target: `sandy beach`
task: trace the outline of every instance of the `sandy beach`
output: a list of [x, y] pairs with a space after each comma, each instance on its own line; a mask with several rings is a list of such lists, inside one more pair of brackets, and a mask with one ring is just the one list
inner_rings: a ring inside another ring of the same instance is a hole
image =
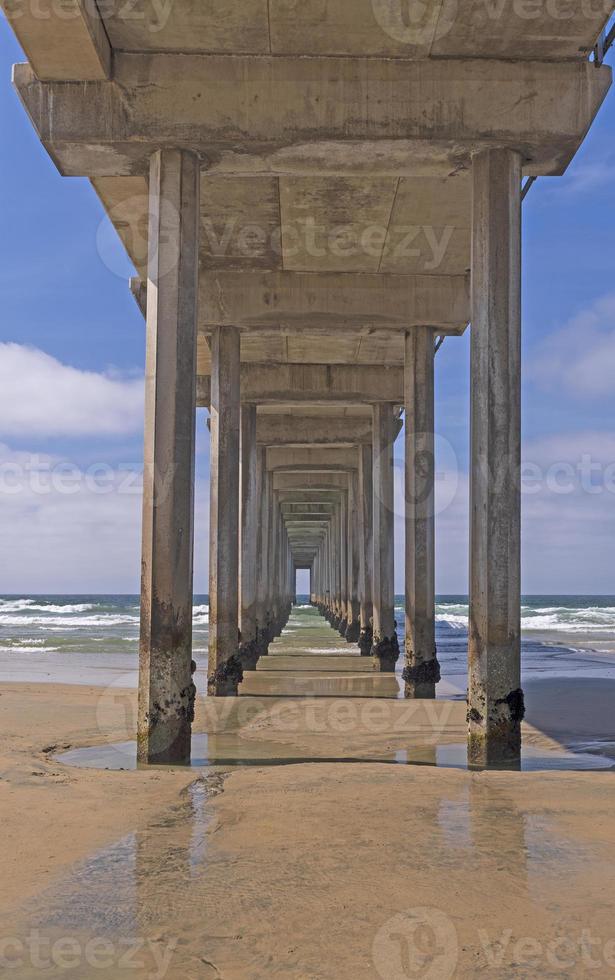
[[[14, 940], [4, 953], [18, 964], [11, 974], [20, 977], [40, 975], [32, 964], [32, 932], [47, 944], [36, 952], [48, 961], [48, 975], [103, 976], [354, 978], [513, 976], [611, 976], [614, 965], [615, 782], [613, 772], [471, 772], [430, 766], [312, 762], [284, 766], [214, 767], [205, 771], [99, 771], [63, 765], [54, 756], [70, 746], [99, 745], [125, 738], [135, 692], [118, 689], [111, 706], [105, 689], [85, 686], [5, 684], [0, 687], [1, 782], [4, 840], [2, 905], [3, 935]], [[320, 699], [311, 714], [308, 701], [215, 700], [200, 703], [196, 731], [240, 731], [245, 742], [286, 745], [307, 758], [375, 753], [385, 761], [411, 744], [428, 758], [437, 746], [461, 741], [465, 730], [465, 705], [457, 701], [415, 706], [388, 700], [377, 706], [365, 700]], [[613, 733], [614, 681], [535, 680], [529, 689], [525, 743], [544, 753], [557, 753], [558, 746], [600, 740], [608, 754]], [[94, 937], [109, 942], [104, 970], [87, 944]], [[142, 944], [132, 966], [120, 961], [135, 935]]]

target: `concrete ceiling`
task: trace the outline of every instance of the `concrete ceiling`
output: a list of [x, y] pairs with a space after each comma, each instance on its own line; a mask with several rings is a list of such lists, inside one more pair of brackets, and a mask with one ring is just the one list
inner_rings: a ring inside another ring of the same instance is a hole
[[[428, 0], [420, 4], [380, 0], [132, 0], [130, 5], [62, 0], [62, 17], [43, 18], [20, 0], [0, 0], [31, 64], [15, 68], [15, 85], [43, 142], [63, 173], [89, 176], [142, 281], [147, 280], [149, 159], [159, 146], [187, 146], [201, 154], [201, 278], [197, 374], [208, 376], [211, 365], [207, 336], [213, 326], [236, 325], [242, 330], [241, 361], [256, 372], [248, 376], [252, 390], [260, 391], [257, 366], [316, 365], [391, 368], [404, 364], [404, 330], [426, 324], [443, 334], [462, 334], [470, 317], [468, 281], [471, 229], [470, 157], [484, 145], [511, 146], [523, 153], [525, 174], [562, 172], [575, 154], [609, 86], [611, 72], [583, 63], [612, 11], [612, 3], [567, 0]], [[282, 393], [291, 374], [272, 373], [272, 381]], [[335, 383], [342, 395], [359, 384], [344, 377]], [[143, 310], [145, 289], [135, 291]]]
[[194, 0], [176, 0], [171, 4], [154, 5], [147, 0], [131, 4], [131, 18], [121, 17], [118, 9], [103, 18], [113, 48], [132, 52], [136, 50], [241, 54], [312, 55], [367, 55], [407, 58], [487, 56], [509, 58], [581, 58], [587, 55], [606, 19], [601, 3], [584, 4], [571, 0], [517, 4], [479, 0], [428, 0], [406, 14], [404, 5], [385, 0]]
[[[371, 179], [346, 177], [246, 177], [203, 174], [201, 185], [201, 263], [204, 270], [388, 273], [402, 275], [466, 275], [470, 264], [470, 182], [467, 172], [450, 177], [386, 178]], [[140, 275], [146, 276], [147, 246], [148, 184], [145, 177], [109, 177], [93, 179], [93, 184]]]

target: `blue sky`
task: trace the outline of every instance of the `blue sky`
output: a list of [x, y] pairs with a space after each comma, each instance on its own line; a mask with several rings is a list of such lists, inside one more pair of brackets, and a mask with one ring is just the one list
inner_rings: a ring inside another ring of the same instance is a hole
[[[133, 592], [138, 590], [140, 503], [138, 477], [142, 456], [141, 433], [144, 324], [126, 285], [132, 270], [120, 247], [108, 242], [101, 205], [86, 180], [61, 178], [43, 150], [10, 84], [11, 64], [25, 59], [4, 19], [0, 19], [0, 211], [3, 231], [0, 241], [0, 480], [1, 592]], [[523, 502], [523, 588], [526, 593], [613, 593], [615, 589], [615, 226], [615, 95], [612, 91], [578, 157], [564, 178], [543, 178], [533, 188], [524, 205], [523, 412], [524, 456], [529, 467]], [[448, 338], [437, 356], [436, 424], [438, 452], [437, 588], [440, 593], [467, 591], [467, 505], [469, 338]], [[204, 411], [198, 411], [195, 591], [206, 591], [208, 442]], [[403, 588], [403, 565], [398, 558], [396, 588]], [[399, 553], [404, 530], [400, 517], [396, 529]]]

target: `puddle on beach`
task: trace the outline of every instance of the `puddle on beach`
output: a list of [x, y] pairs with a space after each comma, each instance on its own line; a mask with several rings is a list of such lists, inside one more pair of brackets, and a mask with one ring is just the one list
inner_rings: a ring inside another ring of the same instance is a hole
[[[246, 739], [234, 734], [207, 735], [197, 733], [192, 740], [192, 769], [205, 769], [216, 766], [227, 767], [258, 767], [322, 763], [376, 763], [402, 765], [430, 766], [467, 770], [467, 750], [465, 742], [435, 745], [421, 744], [388, 752], [358, 755], [330, 756], [316, 756], [301, 752], [296, 746], [273, 741]], [[615, 760], [589, 751], [592, 745], [586, 744], [580, 752], [571, 752], [564, 749], [546, 751], [532, 746], [525, 746], [522, 750], [521, 771], [590, 771], [615, 769]], [[134, 770], [141, 767], [137, 765], [135, 740], [74, 749], [55, 756], [57, 762], [74, 767], [113, 770]], [[501, 765], [492, 768], [502, 770], [520, 768]]]

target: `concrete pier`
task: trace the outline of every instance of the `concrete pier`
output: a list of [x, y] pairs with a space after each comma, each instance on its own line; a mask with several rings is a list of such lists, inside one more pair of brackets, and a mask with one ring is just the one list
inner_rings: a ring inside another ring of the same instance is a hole
[[145, 763], [188, 763], [190, 756], [191, 726], [194, 714], [194, 693], [191, 674], [192, 645], [193, 537], [196, 397], [196, 346], [198, 279], [199, 161], [193, 153], [176, 150], [157, 151], [151, 159], [145, 403], [140, 653], [138, 732], [138, 759]]
[[470, 552], [470, 604], [468, 668], [469, 758], [476, 766], [520, 757], [520, 725], [525, 711], [520, 676], [520, 455], [521, 245], [521, 156], [510, 150], [486, 150], [473, 159], [473, 234], [472, 267]]
[[435, 337], [432, 328], [424, 327], [408, 332], [406, 336], [405, 365], [405, 617], [405, 665], [403, 673], [406, 698], [435, 698], [435, 686], [441, 678], [436, 652], [435, 631], [435, 522], [434, 477], [435, 467], [434, 444], [434, 375]]
[[[95, 4], [71, 3], [70, 17], [0, 0], [29, 61], [14, 67], [14, 86], [42, 143], [62, 175], [88, 178], [135, 268], [131, 291], [147, 321], [147, 348], [139, 719], [139, 756], [142, 761], [188, 761], [194, 689], [190, 678], [195, 408], [209, 410], [211, 435], [209, 695], [233, 697], [251, 687], [261, 694], [274, 643], [289, 620], [297, 569], [309, 569], [311, 598], [330, 625], [336, 654], [362, 662], [354, 689], [394, 697], [398, 644], [395, 620], [393, 446], [405, 408], [405, 695], [433, 699], [439, 678], [434, 625], [434, 339], [446, 338], [449, 352], [471, 322], [472, 419], [468, 750], [475, 765], [519, 759], [523, 697], [520, 686], [519, 465], [520, 427], [520, 195], [522, 178], [562, 175], [573, 160], [611, 86], [611, 70], [601, 63], [599, 39], [615, 4], [587, 4], [582, 16], [559, 17], [542, 3], [526, 18], [510, 3], [486, 26], [479, 5], [433, 1], [421, 26], [376, 16], [373, 2], [319, 0], [317, 17], [279, 3], [172, 4], [156, 33], [147, 17], [126, 18]], [[278, 691], [306, 693], [310, 686], [274, 677]], [[336, 691], [337, 678], [327, 677], [317, 690]]]

